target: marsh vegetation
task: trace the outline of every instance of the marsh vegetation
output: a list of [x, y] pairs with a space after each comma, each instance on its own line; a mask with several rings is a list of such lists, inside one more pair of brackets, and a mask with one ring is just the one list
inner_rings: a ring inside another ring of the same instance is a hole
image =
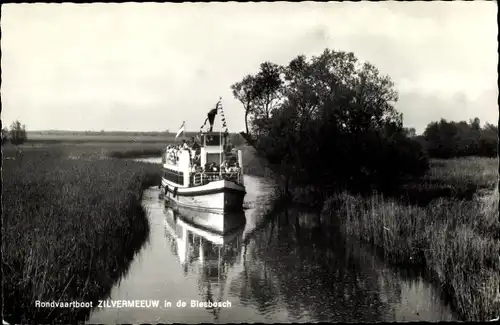
[[[20, 157], [15, 151], [3, 150], [4, 157], [15, 157], [3, 161], [2, 215], [3, 219], [2, 261], [3, 277], [4, 316], [7, 321], [15, 323], [30, 323], [73, 322], [84, 319], [89, 309], [35, 308], [35, 301], [94, 301], [107, 294], [113, 284], [122, 274], [138, 249], [148, 236], [149, 226], [141, 205], [142, 191], [147, 187], [158, 183], [158, 169], [148, 164], [116, 160], [99, 160], [69, 159], [75, 155], [86, 153], [88, 157], [92, 151], [87, 148], [78, 153], [78, 149], [55, 146], [41, 149], [25, 149]], [[95, 157], [101, 151], [94, 147]]]

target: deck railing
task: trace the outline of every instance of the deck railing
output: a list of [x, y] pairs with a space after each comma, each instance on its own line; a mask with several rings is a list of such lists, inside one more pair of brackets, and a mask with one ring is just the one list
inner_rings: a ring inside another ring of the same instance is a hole
[[205, 185], [213, 181], [223, 180], [227, 180], [232, 181], [238, 184], [242, 184], [242, 178], [243, 176], [241, 170], [237, 171], [231, 172], [202, 172], [192, 173], [190, 177], [190, 186], [196, 186]]

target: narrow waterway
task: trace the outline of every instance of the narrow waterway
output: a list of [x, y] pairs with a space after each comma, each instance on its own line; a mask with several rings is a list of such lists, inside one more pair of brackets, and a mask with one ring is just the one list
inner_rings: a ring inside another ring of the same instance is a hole
[[[246, 224], [236, 232], [224, 237], [212, 235], [184, 222], [181, 216], [168, 209], [158, 197], [159, 191], [154, 187], [145, 192], [143, 204], [147, 211], [151, 227], [150, 237], [131, 264], [127, 273], [112, 289], [109, 300], [159, 300], [159, 306], [148, 308], [95, 308], [88, 322], [93, 323], [156, 323], [245, 322], [388, 321], [436, 321], [456, 319], [448, 306], [444, 304], [435, 288], [417, 276], [405, 275], [389, 267], [366, 248], [354, 241], [345, 242], [315, 224], [315, 214], [292, 207], [275, 207], [270, 195], [273, 186], [261, 178], [245, 176], [247, 191], [245, 206]], [[229, 302], [231, 307], [190, 307], [191, 301]], [[186, 301], [187, 307], [176, 307], [178, 301]], [[164, 307], [165, 302], [170, 302], [173, 307]], [[154, 164], [159, 159], [148, 159]]]

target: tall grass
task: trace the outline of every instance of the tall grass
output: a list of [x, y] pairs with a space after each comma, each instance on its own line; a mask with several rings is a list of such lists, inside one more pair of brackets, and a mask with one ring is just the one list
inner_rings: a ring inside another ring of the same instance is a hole
[[423, 268], [452, 298], [454, 307], [466, 320], [485, 320], [494, 318], [499, 312], [498, 290], [500, 282], [499, 238], [500, 228], [498, 221], [498, 191], [494, 185], [498, 180], [494, 160], [484, 159], [465, 159], [436, 162], [427, 178], [454, 186], [469, 186], [486, 190], [476, 192], [471, 200], [449, 197], [436, 198], [425, 207], [406, 204], [402, 201], [375, 193], [370, 198], [340, 193], [328, 199], [323, 206], [324, 217], [332, 219], [346, 236], [354, 236], [377, 247], [389, 262], [398, 265]]
[[428, 174], [423, 180], [436, 181], [457, 186], [462, 186], [466, 184], [474, 185], [478, 188], [491, 188], [498, 183], [498, 166], [499, 162], [498, 158], [468, 157], [463, 158], [444, 160], [431, 160], [430, 164], [431, 166]]
[[34, 301], [81, 301], [94, 302], [108, 293], [114, 283], [126, 270], [135, 252], [139, 249], [149, 233], [149, 225], [141, 204], [142, 192], [146, 187], [158, 184], [159, 178], [157, 167], [153, 165], [127, 161], [111, 160], [69, 160], [66, 149], [56, 148], [42, 150], [26, 150], [21, 157], [3, 161], [2, 213], [3, 217], [2, 263], [3, 277], [4, 319], [16, 323], [43, 323], [56, 322], [71, 323], [83, 320], [90, 313], [88, 309], [65, 309], [35, 308]]
[[149, 148], [146, 148], [142, 149], [130, 149], [126, 150], [112, 151], [107, 154], [108, 157], [115, 158], [122, 158], [120, 159], [129, 158], [152, 157], [159, 157], [161, 156], [163, 151], [162, 149]]
[[452, 159], [446, 160], [430, 160], [430, 170], [422, 178], [409, 180], [400, 187], [395, 188], [393, 192], [387, 192], [386, 194], [404, 201], [408, 203], [424, 206], [428, 204], [437, 197], [443, 197], [454, 198], [464, 200], [472, 200], [477, 191], [483, 189], [493, 189], [498, 180], [498, 159], [490, 158], [467, 157], [467, 158]]

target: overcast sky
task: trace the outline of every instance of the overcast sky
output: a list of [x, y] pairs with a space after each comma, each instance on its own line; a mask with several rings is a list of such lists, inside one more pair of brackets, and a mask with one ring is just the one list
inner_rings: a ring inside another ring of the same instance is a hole
[[244, 129], [242, 105], [231, 95], [230, 86], [246, 75], [257, 71], [260, 63], [266, 61], [285, 64], [298, 55], [318, 55], [326, 48], [352, 52], [361, 60], [369, 61], [394, 80], [400, 99], [396, 106], [404, 115], [404, 124], [422, 132], [427, 124], [442, 117], [451, 120], [467, 120], [477, 115], [482, 121], [497, 124], [498, 116], [496, 3], [492, 1], [468, 2], [404, 2], [318, 3], [308, 2], [288, 3], [136, 4], [10, 4], [2, 6], [2, 86], [2, 122], [7, 125], [17, 118], [31, 130], [54, 129], [77, 130], [135, 130], [146, 131], [177, 130], [184, 119], [188, 130], [198, 130], [209, 111], [221, 95], [230, 131], [236, 132]]

